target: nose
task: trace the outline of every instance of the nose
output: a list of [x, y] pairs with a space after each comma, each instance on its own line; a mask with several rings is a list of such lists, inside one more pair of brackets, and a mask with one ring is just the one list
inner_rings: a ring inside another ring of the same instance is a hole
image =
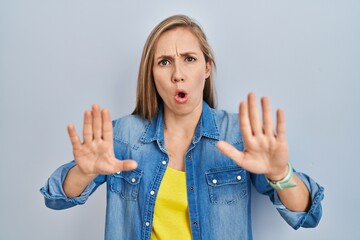
[[184, 75], [183, 69], [182, 68], [179, 63], [177, 63], [175, 62], [173, 71], [172, 80], [173, 83], [183, 82], [185, 80]]
[[183, 82], [184, 80], [184, 78], [174, 78], [173, 81], [174, 83]]

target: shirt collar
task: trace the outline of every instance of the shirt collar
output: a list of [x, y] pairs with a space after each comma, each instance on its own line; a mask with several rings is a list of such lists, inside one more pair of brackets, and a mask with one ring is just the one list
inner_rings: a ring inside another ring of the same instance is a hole
[[[194, 135], [193, 143], [199, 142], [202, 136], [216, 140], [219, 140], [219, 131], [218, 124], [215, 117], [215, 113], [213, 111], [205, 101], [203, 101], [202, 115], [201, 116]], [[161, 143], [164, 143], [164, 135], [163, 112], [163, 107], [164, 106], [160, 105], [158, 113], [153, 118], [151, 122], [149, 122], [141, 138], [141, 142], [145, 143], [149, 143], [156, 140]]]

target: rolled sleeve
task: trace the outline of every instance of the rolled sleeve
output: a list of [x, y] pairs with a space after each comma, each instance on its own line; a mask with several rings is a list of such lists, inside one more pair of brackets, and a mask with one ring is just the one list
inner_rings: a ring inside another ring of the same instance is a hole
[[283, 205], [276, 191], [274, 191], [273, 202], [276, 208], [280, 214], [289, 225], [295, 229], [302, 227], [307, 228], [312, 228], [317, 226], [320, 221], [322, 214], [322, 209], [321, 202], [324, 197], [324, 188], [322, 187], [307, 175], [302, 173], [296, 172], [297, 176], [302, 180], [308, 189], [311, 195], [312, 203], [310, 209], [306, 212], [295, 212], [288, 209]]
[[85, 189], [80, 196], [73, 198], [68, 198], [64, 192], [63, 187], [63, 183], [66, 176], [70, 169], [77, 164], [73, 161], [64, 165], [55, 170], [55, 171], [50, 177], [45, 184], [40, 190], [44, 197], [45, 205], [49, 208], [56, 210], [66, 209], [74, 206], [84, 204], [88, 198], [96, 189], [103, 181], [102, 180], [103, 176], [100, 176], [94, 179]]

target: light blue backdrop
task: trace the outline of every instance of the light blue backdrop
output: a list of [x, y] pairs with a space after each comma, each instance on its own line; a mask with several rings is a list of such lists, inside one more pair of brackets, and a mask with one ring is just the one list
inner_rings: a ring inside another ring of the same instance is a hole
[[343, 0], [260, 1], [190, 1], [186, 0], [175, 3], [161, 1], [79, 0], [75, 1], [21, 0], [0, 0], [0, 185], [1, 193], [0, 216], [0, 239], [103, 239], [105, 200], [104, 186], [100, 188], [84, 206], [62, 211], [55, 211], [45, 208], [39, 189], [57, 166], [73, 159], [66, 131], [66, 123], [73, 122], [81, 129], [83, 111], [96, 102], [110, 109], [114, 118], [129, 114], [134, 106], [136, 79], [141, 51], [146, 38], [152, 28], [165, 17], [178, 13], [190, 15], [199, 21], [205, 30], [216, 55], [218, 69], [216, 79], [219, 107], [231, 111], [237, 111], [238, 102], [250, 91], [271, 97], [273, 107], [285, 108], [291, 159], [296, 168], [308, 173], [326, 188], [322, 220], [318, 228], [293, 231], [281, 218], [266, 197], [255, 193], [253, 201], [253, 231], [255, 240], [270, 239], [284, 240], [295, 239], [320, 240], [355, 239], [360, 239], [359, 159], [360, 109], [360, 2]]

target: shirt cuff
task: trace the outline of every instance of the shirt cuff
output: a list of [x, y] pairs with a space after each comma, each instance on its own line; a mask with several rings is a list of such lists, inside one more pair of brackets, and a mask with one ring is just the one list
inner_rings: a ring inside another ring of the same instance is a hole
[[52, 209], [58, 210], [65, 209], [78, 205], [84, 204], [93, 191], [96, 189], [97, 185], [95, 182], [95, 180], [90, 183], [81, 194], [80, 196], [73, 198], [68, 198], [65, 193], [62, 186], [66, 176], [70, 169], [76, 165], [75, 161], [66, 164], [58, 168], [50, 177], [47, 181], [45, 185], [40, 190], [44, 197], [46, 206]]
[[311, 195], [312, 203], [310, 209], [306, 212], [295, 212], [288, 209], [283, 205], [276, 191], [274, 191], [274, 204], [280, 214], [290, 226], [294, 228], [295, 230], [301, 227], [308, 228], [312, 228], [317, 226], [320, 221], [322, 214], [322, 209], [321, 202], [324, 197], [324, 188], [318, 184], [307, 175], [299, 172], [294, 172], [304, 183], [308, 189]]

